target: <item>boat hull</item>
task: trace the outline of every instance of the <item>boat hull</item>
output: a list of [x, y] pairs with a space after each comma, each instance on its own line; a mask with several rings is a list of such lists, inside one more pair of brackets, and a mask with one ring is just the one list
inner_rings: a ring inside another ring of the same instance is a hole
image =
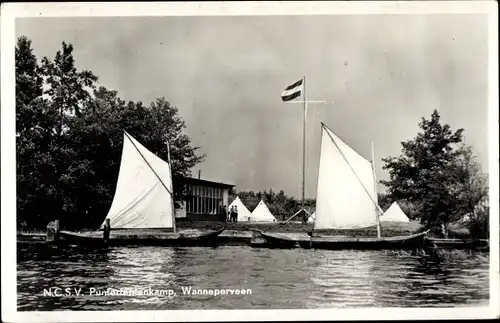
[[266, 241], [269, 247], [282, 248], [294, 248], [317, 249], [339, 250], [344, 249], [371, 250], [379, 250], [390, 249], [394, 250], [407, 249], [405, 250], [423, 248], [425, 245], [425, 236], [427, 232], [406, 236], [378, 238], [360, 237], [334, 236], [295, 236], [284, 234], [270, 233], [258, 231]]
[[104, 240], [102, 231], [80, 233], [65, 231], [60, 231], [56, 244], [74, 244], [88, 246], [166, 246], [209, 246], [217, 244], [217, 237], [226, 229], [223, 228], [218, 230], [206, 231], [197, 230], [176, 232], [161, 232], [141, 231], [127, 230], [123, 231], [119, 230], [112, 230], [108, 239]]

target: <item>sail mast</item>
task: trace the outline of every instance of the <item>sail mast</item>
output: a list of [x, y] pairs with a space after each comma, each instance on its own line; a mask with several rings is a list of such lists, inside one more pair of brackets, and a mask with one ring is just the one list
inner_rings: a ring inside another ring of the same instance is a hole
[[376, 175], [375, 160], [374, 143], [372, 140], [371, 145], [372, 161], [371, 163], [372, 167], [373, 179], [374, 183], [375, 201], [376, 225], [377, 223], [377, 238], [381, 238], [380, 218], [380, 214], [378, 208], [378, 201], [377, 182]]
[[304, 108], [303, 123], [303, 150], [302, 177], [302, 211], [305, 212], [305, 158], [306, 154], [305, 153], [306, 131], [306, 116], [307, 110], [306, 89], [306, 79], [304, 75], [303, 80], [303, 99], [304, 103], [303, 108]]
[[[173, 194], [172, 195], [172, 201], [171, 205], [172, 213], [172, 220], [173, 232], [176, 233], [176, 221], [175, 212], [175, 208], [174, 204], [175, 202]], [[168, 140], [167, 142], [168, 159], [168, 163], [171, 170], [171, 163], [170, 146]], [[173, 189], [173, 185], [172, 183], [172, 187]], [[172, 180], [172, 175], [171, 178]]]

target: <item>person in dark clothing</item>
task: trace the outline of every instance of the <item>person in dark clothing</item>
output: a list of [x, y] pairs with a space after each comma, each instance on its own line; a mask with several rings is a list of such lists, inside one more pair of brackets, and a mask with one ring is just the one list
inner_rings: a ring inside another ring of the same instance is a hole
[[237, 222], [238, 215], [238, 211], [237, 206], [234, 206], [234, 215], [233, 213], [234, 217], [234, 222]]
[[234, 222], [234, 205], [233, 205], [230, 210], [229, 213], [230, 211], [230, 215], [229, 219], [230, 217], [230, 222]]

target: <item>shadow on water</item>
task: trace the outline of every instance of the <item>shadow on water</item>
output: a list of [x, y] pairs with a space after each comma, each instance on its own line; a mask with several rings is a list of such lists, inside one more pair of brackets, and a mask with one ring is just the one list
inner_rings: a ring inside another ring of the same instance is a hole
[[[278, 250], [232, 246], [223, 246], [211, 248], [195, 247], [113, 247], [98, 249], [88, 249], [80, 247], [59, 247], [43, 244], [18, 244], [18, 310], [157, 310], [180, 309], [270, 309], [368, 307], [410, 307], [464, 305], [483, 303], [488, 300], [489, 268], [488, 254], [448, 253], [432, 255], [397, 253], [378, 251], [339, 251], [294, 249], [288, 250]], [[223, 296], [184, 294], [189, 288], [193, 290], [206, 289], [250, 289], [251, 294]], [[159, 295], [111, 295], [103, 293], [110, 289], [175, 291], [175, 296]], [[86, 295], [56, 297], [43, 294], [43, 290], [51, 287], [79, 289]]]

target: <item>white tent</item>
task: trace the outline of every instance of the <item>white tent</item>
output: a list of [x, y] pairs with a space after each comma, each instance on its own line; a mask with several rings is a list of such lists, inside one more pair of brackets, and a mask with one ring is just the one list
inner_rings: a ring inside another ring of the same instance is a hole
[[315, 217], [315, 212], [313, 212], [309, 217], [307, 221], [307, 223], [314, 223]]
[[276, 219], [269, 210], [265, 203], [261, 200], [257, 206], [253, 211], [250, 218], [250, 221], [255, 222], [276, 222]]
[[239, 198], [238, 195], [235, 200], [229, 205], [228, 210], [230, 211], [233, 205], [237, 207], [238, 215], [237, 221], [239, 222], [242, 221], [249, 221], [249, 220], [251, 216], [251, 212], [250, 212]]
[[409, 218], [406, 215], [401, 209], [397, 203], [398, 202], [394, 202], [384, 213], [380, 218], [380, 222], [410, 222]]

